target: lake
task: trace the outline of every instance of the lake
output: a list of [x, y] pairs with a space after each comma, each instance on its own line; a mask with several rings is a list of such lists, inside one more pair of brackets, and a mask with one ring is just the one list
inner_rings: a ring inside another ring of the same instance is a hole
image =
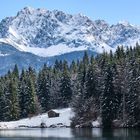
[[136, 129], [121, 129], [105, 130], [97, 128], [91, 129], [79, 129], [61, 128], [48, 128], [46, 129], [28, 129], [10, 130], [0, 130], [0, 140], [94, 140], [92, 139], [97, 140], [140, 140], [140, 130]]

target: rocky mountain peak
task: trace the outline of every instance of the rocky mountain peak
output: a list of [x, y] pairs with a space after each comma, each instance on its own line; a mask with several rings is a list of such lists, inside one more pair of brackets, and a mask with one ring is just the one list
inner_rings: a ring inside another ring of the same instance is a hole
[[[51, 11], [44, 9], [39, 8], [37, 9], [30, 7], [26, 7], [19, 11], [15, 17], [10, 17], [5, 19], [1, 21], [0, 26], [0, 42], [4, 42], [9, 44], [19, 50], [32, 53], [36, 55], [45, 57], [59, 55], [64, 54], [68, 52], [83, 50], [91, 50], [97, 53], [100, 53], [104, 51], [108, 51], [113, 50], [119, 45], [134, 45], [135, 43], [140, 41], [140, 28], [131, 24], [127, 22], [120, 22], [115, 25], [109, 25], [106, 21], [102, 20], [97, 20], [93, 21], [88, 17], [82, 14], [73, 15], [67, 14], [62, 11], [56, 10]], [[54, 54], [53, 49], [55, 52]]]

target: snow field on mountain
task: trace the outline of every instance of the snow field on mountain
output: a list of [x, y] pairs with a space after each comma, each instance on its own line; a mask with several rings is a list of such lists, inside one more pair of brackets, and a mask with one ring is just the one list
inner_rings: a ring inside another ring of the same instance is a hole
[[26, 7], [19, 11], [16, 16], [12, 17], [8, 17], [4, 19], [0, 22], [0, 42], [6, 43], [13, 46], [15, 48], [20, 51], [29, 52], [38, 56], [45, 57], [50, 57], [68, 53], [78, 51], [91, 50], [95, 53], [110, 52], [110, 50], [115, 51], [117, 47], [121, 45], [128, 46], [135, 46], [136, 42], [140, 42], [140, 28], [127, 22], [120, 22], [115, 25], [109, 25], [106, 21], [102, 20], [97, 20], [93, 21], [88, 17], [81, 14], [72, 15], [64, 13], [64, 12], [56, 10], [51, 11], [43, 9], [35, 9], [30, 7]]

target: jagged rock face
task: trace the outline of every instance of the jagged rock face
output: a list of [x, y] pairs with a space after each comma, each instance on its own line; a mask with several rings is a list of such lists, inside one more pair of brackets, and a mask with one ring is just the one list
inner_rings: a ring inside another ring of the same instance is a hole
[[[91, 50], [97, 53], [101, 53], [104, 50], [108, 51], [115, 50], [116, 46], [121, 45], [132, 45], [140, 41], [140, 29], [136, 26], [132, 25], [128, 23], [119, 23], [115, 25], [110, 25], [103, 20], [99, 20], [93, 21], [87, 17], [80, 14], [74, 15], [65, 14], [64, 12], [55, 10], [51, 11], [43, 9], [34, 9], [29, 7], [25, 7], [25, 8], [18, 12], [16, 16], [7, 18], [1, 21], [0, 26], [0, 42], [4, 42], [9, 44], [21, 51], [30, 52], [36, 55], [45, 57], [59, 55], [64, 54], [69, 52], [85, 50]], [[51, 53], [53, 49], [56, 53]]]
[[[55, 10], [51, 11], [44, 9], [37, 9], [26, 7], [18, 12], [16, 16], [12, 17], [8, 17], [4, 19], [0, 22], [0, 74], [12, 67], [15, 63], [19, 64], [21, 68], [25, 67], [25, 69], [28, 65], [32, 65], [35, 67], [39, 68], [43, 63], [47, 63], [52, 64], [55, 60], [55, 58], [64, 59], [66, 58], [69, 61], [74, 58], [78, 58], [82, 57], [83, 51], [87, 49], [90, 53], [93, 52], [94, 54], [101, 53], [104, 51], [111, 51], [109, 50], [115, 51], [116, 47], [120, 45], [129, 46], [133, 46], [136, 42], [140, 42], [140, 29], [138, 26], [132, 25], [126, 22], [121, 22], [115, 25], [110, 25], [103, 20], [97, 20], [93, 21], [86, 16], [80, 14], [74, 15], [67, 14], [61, 11]], [[32, 64], [33, 60], [36, 63]], [[4, 61], [5, 63], [1, 62]]]

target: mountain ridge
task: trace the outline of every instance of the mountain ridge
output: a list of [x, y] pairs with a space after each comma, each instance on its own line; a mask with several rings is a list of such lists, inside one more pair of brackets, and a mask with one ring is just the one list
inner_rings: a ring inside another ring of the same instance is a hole
[[12, 17], [8, 17], [4, 19], [0, 22], [0, 42], [3, 42], [13, 46], [20, 51], [29, 52], [42, 57], [48, 57], [55, 56], [75, 51], [90, 50], [97, 53], [101, 53], [105, 51], [109, 52], [110, 50], [114, 51], [118, 45], [123, 45], [125, 46], [130, 45], [134, 45], [135, 43], [140, 41], [140, 30], [138, 27], [127, 22], [120, 22], [115, 25], [109, 25], [106, 21], [102, 20], [97, 20], [93, 21], [86, 16], [81, 14], [74, 15], [66, 14], [64, 12], [56, 10], [51, 11], [44, 9], [35, 9], [30, 7], [26, 7], [19, 11], [16, 16]]
[[82, 57], [83, 53], [86, 49], [91, 54], [99, 54], [105, 51], [108, 52], [111, 50], [114, 52], [119, 45], [124, 45], [124, 48], [128, 46], [135, 46], [136, 42], [140, 42], [140, 27], [131, 24], [127, 22], [118, 22], [117, 24], [113, 25], [108, 24], [105, 20], [92, 20], [88, 17], [84, 15], [80, 14], [73, 15], [64, 13], [63, 11], [55, 10], [51, 11], [44, 9], [39, 8], [37, 9], [30, 7], [26, 7], [17, 12], [16, 16], [11, 17], [7, 17], [0, 22], [0, 74], [4, 74], [10, 69], [14, 67], [14, 64], [19, 64], [21, 69], [30, 66], [36, 67], [37, 70], [45, 63], [52, 65], [56, 59], [62, 60], [66, 59], [70, 62], [74, 59]]

